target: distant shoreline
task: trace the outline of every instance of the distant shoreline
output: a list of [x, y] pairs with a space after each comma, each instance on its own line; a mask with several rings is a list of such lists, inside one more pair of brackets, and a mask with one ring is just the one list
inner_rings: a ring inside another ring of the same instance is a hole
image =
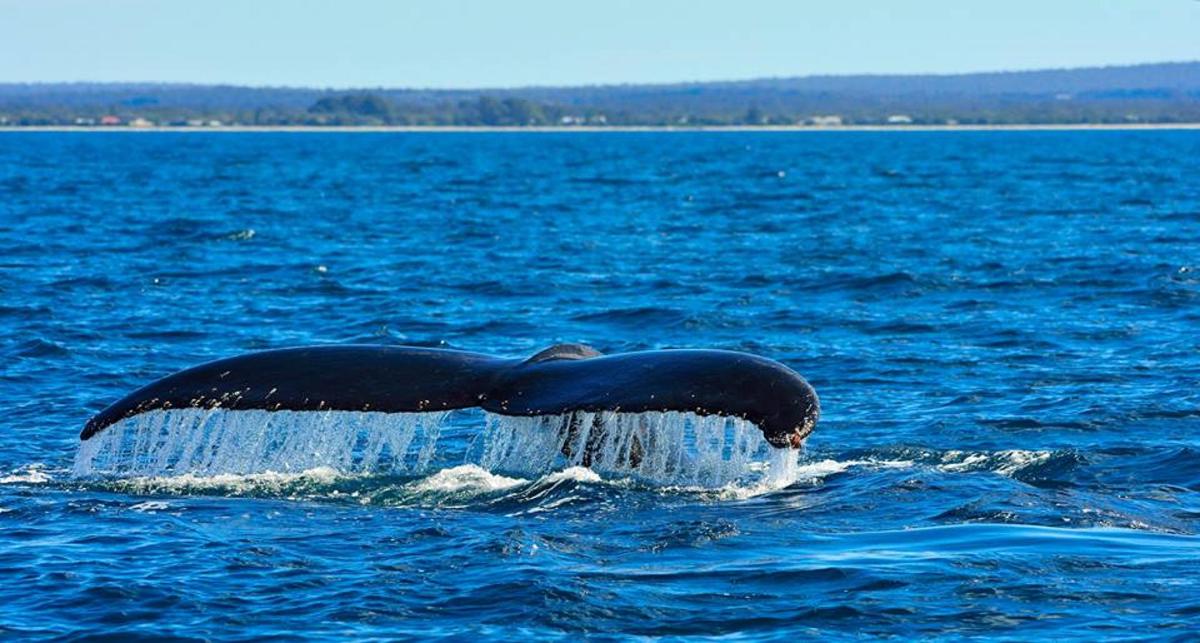
[[1192, 123], [1067, 124], [928, 125], [858, 125], [836, 126], [585, 126], [266, 126], [236, 125], [213, 127], [188, 127], [164, 126], [142, 127], [117, 126], [0, 126], [0, 132], [115, 133], [308, 133], [542, 133], [717, 132], [958, 132], [981, 131], [1127, 131], [1150, 130], [1200, 130], [1200, 122]]

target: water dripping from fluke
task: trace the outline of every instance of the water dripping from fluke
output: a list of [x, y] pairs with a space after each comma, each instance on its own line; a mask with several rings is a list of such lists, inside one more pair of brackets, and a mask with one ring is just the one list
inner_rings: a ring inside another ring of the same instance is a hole
[[299, 412], [287, 411], [232, 411], [217, 409], [178, 409], [143, 413], [122, 421], [91, 439], [82, 442], [74, 463], [74, 476], [83, 478], [98, 477], [247, 474], [268, 472], [291, 473], [326, 467], [342, 474], [393, 474], [426, 470], [436, 451], [437, 441], [446, 413]]
[[[146, 412], [124, 420], [80, 444], [72, 472], [77, 479], [112, 479], [146, 477], [254, 475], [266, 473], [299, 473], [319, 469], [347, 476], [425, 476], [449, 465], [450, 449], [439, 452], [439, 439], [451, 413], [312, 412], [204, 409], [178, 409]], [[742, 419], [680, 412], [573, 412], [568, 414], [522, 417], [485, 413], [482, 431], [464, 457], [487, 471], [534, 477], [573, 467], [586, 467], [606, 479], [629, 478], [657, 485], [709, 488], [750, 485], [786, 486], [794, 475], [798, 450], [772, 448], [756, 425]]]
[[510, 417], [488, 414], [481, 464], [488, 469], [536, 475], [568, 467], [586, 467], [606, 477], [629, 477], [659, 484], [714, 487], [755, 482], [771, 469], [776, 476], [787, 461], [795, 461], [798, 451], [772, 448], [753, 424], [741, 419], [676, 412], [618, 413], [614, 412], [577, 413], [531, 417]]

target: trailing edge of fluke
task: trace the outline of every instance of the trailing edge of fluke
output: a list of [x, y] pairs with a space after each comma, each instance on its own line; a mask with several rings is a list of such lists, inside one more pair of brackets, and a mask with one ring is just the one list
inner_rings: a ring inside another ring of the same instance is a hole
[[402, 412], [430, 412], [477, 407], [499, 415], [528, 416], [605, 411], [622, 412], [673, 411], [742, 418], [756, 425], [770, 444], [779, 448], [800, 446], [819, 418], [819, 400], [814, 390], [798, 373], [778, 362], [751, 354], [719, 350], [663, 350], [604, 355], [582, 344], [560, 344], [544, 350], [527, 359], [511, 359], [455, 350], [369, 345], [329, 345], [262, 351], [206, 363], [166, 376], [125, 396], [89, 420], [80, 435], [83, 441], [121, 420], [149, 411], [186, 408], [249, 410]]

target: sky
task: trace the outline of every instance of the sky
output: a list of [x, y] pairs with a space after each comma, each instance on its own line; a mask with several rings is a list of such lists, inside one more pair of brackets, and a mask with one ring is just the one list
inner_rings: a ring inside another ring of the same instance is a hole
[[329, 0], [0, 0], [0, 82], [113, 81], [162, 81], [270, 86], [483, 88], [512, 86], [671, 82], [850, 73], [945, 73], [1192, 60], [1200, 60], [1200, 1], [1196, 0], [661, 0]]

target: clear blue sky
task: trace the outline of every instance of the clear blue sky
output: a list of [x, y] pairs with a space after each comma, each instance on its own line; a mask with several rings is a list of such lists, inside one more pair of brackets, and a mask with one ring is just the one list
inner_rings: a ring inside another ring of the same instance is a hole
[[674, 81], [871, 72], [960, 72], [1200, 59], [1200, 0], [733, 0], [343, 0], [320, 2], [293, 0], [0, 0], [0, 81], [175, 81], [263, 85], [457, 87]]

